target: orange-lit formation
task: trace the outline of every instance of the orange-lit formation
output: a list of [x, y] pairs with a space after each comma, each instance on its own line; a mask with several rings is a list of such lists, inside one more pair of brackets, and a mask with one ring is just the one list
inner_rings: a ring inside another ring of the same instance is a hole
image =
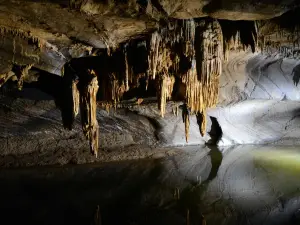
[[[177, 30], [178, 24], [173, 25], [173, 30], [169, 31], [163, 31], [160, 37], [157, 32], [152, 35], [150, 50], [149, 65], [152, 73], [149, 77], [153, 79], [158, 75], [160, 93], [158, 96], [159, 105], [162, 117], [164, 115], [166, 100], [171, 97], [174, 82], [170, 81], [174, 75], [181, 78], [181, 82], [185, 84], [187, 109], [182, 113], [186, 114], [183, 117], [185, 125], [186, 139], [188, 142], [189, 130], [189, 114], [196, 114], [201, 113], [203, 118], [200, 129], [202, 137], [206, 129], [206, 109], [215, 106], [217, 102], [218, 96], [219, 77], [222, 71], [223, 47], [223, 39], [221, 27], [216, 20], [203, 20], [197, 23], [192, 20], [183, 22], [181, 28]], [[172, 61], [169, 51], [177, 44], [179, 44], [182, 57], [186, 57], [190, 64], [190, 68], [181, 75], [179, 63], [181, 59], [175, 56]]]
[[[249, 30], [244, 30], [240, 27], [228, 29], [226, 22], [222, 25], [216, 19], [202, 19], [198, 21], [190, 20], [181, 20], [169, 21], [167, 25], [154, 32], [148, 40], [142, 43], [146, 56], [146, 67], [137, 69], [144, 62], [140, 61], [134, 65], [135, 61], [140, 59], [139, 54], [131, 52], [132, 46], [130, 42], [102, 57], [90, 57], [88, 61], [79, 59], [66, 66], [65, 80], [72, 97], [71, 111], [69, 114], [71, 118], [70, 123], [74, 120], [80, 107], [81, 115], [82, 129], [90, 144], [91, 151], [97, 156], [99, 132], [96, 116], [96, 106], [101, 105], [108, 113], [111, 107], [122, 107], [121, 101], [126, 94], [134, 91], [132, 95], [138, 98], [137, 105], [141, 104], [140, 92], [148, 90], [150, 82], [156, 92], [158, 107], [163, 118], [166, 113], [166, 105], [168, 100], [173, 100], [174, 87], [176, 83], [184, 87], [184, 96], [178, 101], [183, 101], [182, 116], [185, 127], [186, 142], [188, 142], [190, 121], [191, 115], [196, 115], [201, 135], [204, 136], [206, 131], [206, 110], [217, 105], [219, 90], [219, 78], [222, 72], [222, 61], [227, 59], [228, 52], [233, 48], [249, 46], [255, 49], [257, 42], [257, 31], [254, 23], [249, 23]], [[72, 127], [68, 122], [64, 122], [65, 127]], [[145, 85], [140, 84], [144, 78]], [[178, 106], [175, 114], [178, 115]], [[100, 98], [101, 103], [97, 102]]]

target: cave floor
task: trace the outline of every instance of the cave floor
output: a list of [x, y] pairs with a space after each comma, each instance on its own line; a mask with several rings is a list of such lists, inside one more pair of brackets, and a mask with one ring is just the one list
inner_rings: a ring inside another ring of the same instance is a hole
[[[171, 148], [166, 151], [161, 151], [149, 158], [141, 160], [129, 160], [79, 165], [51, 166], [1, 169], [0, 174], [0, 214], [2, 221], [9, 221], [9, 224], [104, 224], [187, 224], [186, 217], [189, 212], [189, 224], [201, 224], [203, 219], [209, 224], [298, 224], [297, 212], [300, 207], [300, 182], [299, 178], [300, 166], [297, 162], [300, 158], [300, 147], [294, 146], [238, 146], [222, 148], [212, 148], [196, 146]], [[99, 218], [95, 219], [96, 214]]]

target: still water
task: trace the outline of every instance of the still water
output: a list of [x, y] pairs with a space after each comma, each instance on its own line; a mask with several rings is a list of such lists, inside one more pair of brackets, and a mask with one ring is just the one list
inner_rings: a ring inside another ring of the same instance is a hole
[[0, 170], [0, 217], [2, 221], [10, 221], [3, 224], [45, 224], [49, 225], [72, 224], [100, 224], [104, 225], [131, 224], [145, 225], [152, 224], [170, 224], [174, 225], [197, 224], [217, 225], [224, 224], [281, 224], [300, 224], [300, 173], [300, 147], [248, 146], [239, 146], [220, 149], [196, 146], [182, 148], [182, 153], [162, 159], [156, 159], [137, 161], [130, 161], [106, 164], [57, 167], [48, 167]]

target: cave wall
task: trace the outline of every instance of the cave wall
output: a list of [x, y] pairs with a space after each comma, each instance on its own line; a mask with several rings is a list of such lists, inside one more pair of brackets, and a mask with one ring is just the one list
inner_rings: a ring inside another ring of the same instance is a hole
[[259, 53], [252, 54], [249, 50], [249, 52], [231, 52], [228, 62], [224, 64], [222, 76], [220, 79], [220, 88], [219, 103], [217, 108], [209, 110], [208, 114], [217, 118], [223, 132], [223, 136], [218, 145], [251, 144], [286, 144], [290, 145], [299, 144], [299, 124], [300, 107], [299, 100], [300, 88], [294, 84], [294, 73], [298, 73], [297, 69], [300, 61], [294, 57], [284, 58], [277, 54], [268, 55]]
[[[72, 131], [63, 130], [61, 119], [65, 128], [72, 128], [72, 121], [81, 109], [81, 127], [94, 153], [99, 141], [100, 148], [108, 151], [133, 145], [162, 146], [217, 144], [222, 145], [245, 144], [297, 144], [299, 137], [297, 129], [300, 72], [299, 67], [299, 16], [299, 4], [292, 0], [285, 2], [279, 0], [274, 3], [262, 0], [249, 2], [228, 0], [220, 1], [197, 1], [192, 10], [193, 1], [137, 1], [131, 0], [118, 3], [112, 0], [103, 2], [74, 0], [60, 2], [52, 1], [0, 1], [0, 29], [1, 39], [0, 52], [1, 122], [2, 156], [17, 155], [60, 154], [63, 162], [69, 161], [87, 150], [87, 142], [80, 132], [79, 117], [75, 119]], [[17, 91], [4, 87], [9, 77], [15, 82], [22, 91]], [[98, 137], [98, 122], [101, 130]], [[63, 157], [65, 148], [68, 153]]]
[[[300, 88], [294, 85], [293, 76], [293, 68], [297, 68], [298, 60], [287, 58], [283, 59], [277, 56], [266, 56], [259, 53], [253, 54], [250, 50], [245, 52], [231, 52], [228, 62], [224, 64], [220, 84], [219, 102], [216, 108], [208, 109], [208, 120], [206, 134], [201, 138], [196, 116], [190, 116], [190, 136], [187, 144], [185, 138], [185, 128], [182, 118], [182, 111], [180, 107], [177, 116], [173, 112], [181, 103], [167, 103], [165, 118], [161, 117], [156, 102], [139, 105], [135, 104], [115, 112], [112, 107], [109, 113], [99, 107], [97, 111], [97, 119], [100, 125], [99, 143], [101, 151], [99, 160], [107, 159], [112, 156], [106, 156], [105, 151], [128, 148], [133, 145], [152, 146], [168, 146], [201, 145], [209, 143], [213, 136], [210, 132], [219, 124], [223, 133], [217, 145], [254, 144], [275, 144], [290, 145], [299, 144], [299, 123], [300, 105], [298, 101]], [[56, 158], [52, 163], [83, 162], [94, 160], [88, 154], [88, 144], [83, 135], [81, 129], [79, 116], [75, 121], [73, 131], [64, 130], [61, 121], [61, 113], [55, 104], [55, 100], [52, 96], [33, 88], [25, 88], [21, 91], [15, 91], [10, 97], [1, 95], [1, 157], [7, 157], [11, 156], [26, 157], [38, 156], [48, 158], [53, 154]], [[216, 124], [212, 124], [210, 117], [216, 118]], [[139, 153], [140, 157], [144, 157], [145, 153]]]
[[[39, 90], [32, 88], [24, 88], [22, 91], [6, 93], [6, 96], [0, 95], [0, 166], [18, 165], [21, 166], [38, 164], [43, 165], [51, 164], [84, 163], [98, 161], [105, 161], [124, 160], [149, 157], [155, 154], [155, 147], [158, 151], [160, 146], [166, 146], [203, 145], [205, 141], [210, 139], [208, 135], [200, 139], [199, 128], [195, 117], [191, 119], [191, 132], [189, 143], [186, 143], [184, 132], [184, 125], [181, 113], [177, 116], [173, 114], [174, 104], [168, 104], [165, 117], [161, 118], [156, 102], [145, 106], [141, 106], [133, 105], [132, 107], [119, 109], [116, 113], [112, 107], [108, 113], [106, 110], [98, 108], [97, 113], [97, 119], [100, 125], [99, 143], [100, 153], [97, 159], [90, 154], [88, 142], [83, 135], [79, 116], [76, 118], [72, 132], [63, 128], [61, 120], [61, 112], [57, 106], [53, 97]], [[151, 146], [151, 149], [146, 150]]]

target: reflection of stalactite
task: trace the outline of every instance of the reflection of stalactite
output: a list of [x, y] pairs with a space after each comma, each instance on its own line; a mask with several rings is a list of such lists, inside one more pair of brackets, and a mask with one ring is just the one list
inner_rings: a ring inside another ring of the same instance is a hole
[[80, 100], [80, 104], [81, 118], [82, 128], [85, 135], [89, 141], [91, 150], [93, 154], [97, 157], [98, 153], [99, 128], [96, 116], [96, 111], [97, 107], [96, 98], [99, 86], [98, 87], [98, 82], [96, 74], [93, 70], [89, 70], [84, 80], [80, 80], [79, 84]]

